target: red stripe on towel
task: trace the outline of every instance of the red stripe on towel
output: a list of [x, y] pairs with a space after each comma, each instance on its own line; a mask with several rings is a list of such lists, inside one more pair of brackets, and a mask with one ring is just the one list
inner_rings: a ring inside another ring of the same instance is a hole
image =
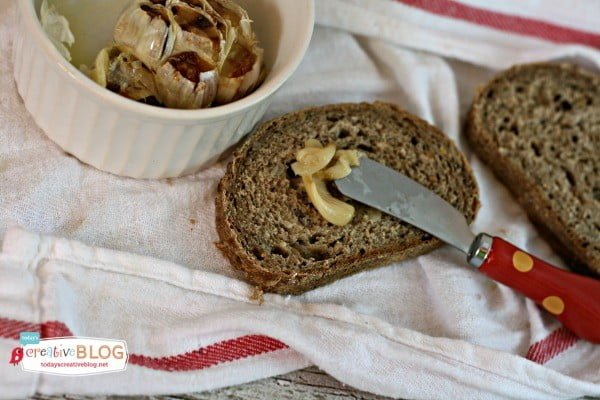
[[[137, 354], [129, 354], [129, 363], [151, 369], [167, 371], [188, 371], [205, 369], [226, 362], [234, 361], [275, 351], [288, 348], [286, 344], [276, 339], [263, 335], [247, 335], [232, 339], [226, 340], [182, 354], [159, 357], [154, 357]], [[19, 332], [40, 332], [42, 338], [74, 336], [70, 329], [64, 323], [57, 321], [50, 321], [39, 324], [5, 318], [0, 318], [0, 338], [19, 340]], [[577, 337], [565, 328], [559, 328], [547, 337], [533, 344], [529, 349], [526, 358], [539, 364], [543, 364], [574, 345], [578, 341]]]
[[[275, 351], [288, 348], [286, 344], [276, 339], [262, 335], [248, 335], [226, 340], [182, 354], [159, 357], [152, 357], [139, 354], [129, 354], [129, 363], [135, 365], [156, 370], [169, 371], [188, 371], [205, 369], [226, 362], [234, 361]], [[69, 336], [74, 336], [70, 329], [63, 323], [58, 321], [50, 321], [38, 324], [0, 317], [0, 338], [19, 340], [19, 332], [40, 332], [41, 338], [47, 338]]]
[[19, 340], [21, 332], [40, 332], [40, 338], [47, 338], [69, 336], [73, 336], [69, 328], [64, 323], [56, 321], [51, 321], [39, 324], [4, 318], [0, 318], [0, 337], [5, 338]]
[[527, 353], [526, 358], [539, 364], [543, 364], [574, 345], [579, 339], [567, 329], [562, 327], [553, 332], [544, 339], [537, 342], [531, 345]]
[[204, 369], [221, 363], [238, 360], [282, 349], [289, 347], [278, 340], [262, 335], [249, 335], [223, 341], [187, 353], [165, 357], [150, 357], [134, 354], [129, 355], [129, 363], [157, 370], [170, 371], [187, 371]]
[[457, 19], [496, 29], [519, 34], [536, 37], [558, 43], [577, 43], [593, 47], [600, 48], [600, 35], [593, 33], [566, 27], [534, 19], [489, 10], [471, 6], [451, 0], [395, 0], [401, 3], [435, 14]]

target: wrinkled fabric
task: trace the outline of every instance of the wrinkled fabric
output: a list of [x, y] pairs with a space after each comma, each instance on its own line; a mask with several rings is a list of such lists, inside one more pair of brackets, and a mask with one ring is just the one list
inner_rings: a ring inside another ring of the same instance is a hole
[[[314, 364], [348, 385], [382, 395], [410, 398], [434, 398], [450, 394], [456, 398], [567, 398], [600, 394], [600, 347], [581, 340], [542, 366], [525, 358], [529, 348], [559, 328], [560, 324], [513, 290], [491, 281], [465, 264], [464, 256], [447, 246], [417, 258], [354, 275], [299, 296], [265, 295], [262, 306], [252, 299], [253, 288], [239, 280], [239, 275], [215, 247], [214, 196], [224, 162], [191, 176], [162, 180], [136, 180], [103, 173], [67, 155], [37, 127], [21, 101], [12, 78], [11, 39], [15, 13], [14, 6], [0, 15], [0, 176], [0, 235], [5, 236], [0, 261], [0, 318], [32, 322], [62, 321], [75, 335], [126, 339], [130, 353], [159, 357], [183, 353], [241, 335], [260, 334], [277, 339], [290, 347], [198, 370], [172, 373], [130, 364], [126, 372], [77, 379], [26, 373], [5, 363], [16, 341], [0, 337], [0, 397], [14, 398], [34, 394], [141, 394], [178, 393], [212, 389], [280, 374]], [[600, 52], [582, 45], [563, 45], [434, 16], [393, 1], [317, 0], [317, 26], [303, 64], [275, 97], [266, 119], [305, 107], [329, 103], [383, 100], [395, 103], [441, 128], [467, 155], [478, 181], [482, 206], [472, 229], [502, 236], [555, 265], [565, 265], [540, 236], [518, 204], [484, 164], [470, 151], [459, 129], [476, 87], [498, 70], [518, 61], [568, 59], [596, 69], [600, 66]], [[591, 22], [598, 3], [580, 0], [571, 8], [552, 0], [554, 14], [533, 2], [503, 2], [527, 16], [598, 30]]]

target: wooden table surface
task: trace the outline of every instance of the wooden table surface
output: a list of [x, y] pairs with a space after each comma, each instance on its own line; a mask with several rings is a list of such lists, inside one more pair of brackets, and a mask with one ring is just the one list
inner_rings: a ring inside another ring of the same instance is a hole
[[[345, 399], [360, 400], [386, 400], [391, 398], [371, 394], [353, 389], [329, 376], [324, 372], [315, 367], [308, 368], [283, 375], [246, 384], [208, 392], [158, 396], [133, 397], [119, 396], [112, 396], [90, 397], [70, 395], [58, 396], [36, 396], [29, 400], [155, 400], [260, 400], [267, 399], [290, 400], [341, 400]], [[585, 397], [584, 400], [600, 400], [600, 397]], [[447, 395], [440, 393], [440, 398], [452, 398]]]
[[131, 399], [160, 400], [174, 400], [178, 399], [193, 400], [261, 400], [266, 399], [293, 400], [339, 400], [343, 399], [364, 400], [384, 400], [388, 398], [355, 390], [341, 383], [315, 367], [308, 368], [277, 377], [269, 378], [246, 384], [208, 392], [146, 397], [122, 397], [115, 396], [89, 397], [69, 395], [61, 396], [36, 396], [31, 399], [40, 400], [57, 400], [61, 399], [76, 400], [127, 400]]

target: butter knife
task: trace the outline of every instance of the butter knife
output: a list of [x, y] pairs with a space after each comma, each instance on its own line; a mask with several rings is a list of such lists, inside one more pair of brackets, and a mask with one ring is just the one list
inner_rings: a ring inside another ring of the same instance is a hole
[[362, 158], [358, 166], [347, 176], [334, 182], [343, 195], [398, 218], [440, 239], [466, 254], [468, 263], [489, 277], [516, 290], [531, 299], [554, 316], [576, 335], [591, 342], [600, 343], [600, 281], [557, 268], [502, 239], [483, 233], [476, 235], [471, 231], [463, 214], [429, 189], [400, 173], [368, 158]]

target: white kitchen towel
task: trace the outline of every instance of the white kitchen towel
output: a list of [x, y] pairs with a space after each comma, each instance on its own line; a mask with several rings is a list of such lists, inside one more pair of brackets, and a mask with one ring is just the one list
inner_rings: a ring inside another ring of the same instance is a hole
[[[0, 260], [0, 397], [13, 398], [39, 393], [108, 394], [145, 394], [190, 392], [237, 384], [315, 364], [346, 384], [378, 394], [411, 398], [568, 398], [600, 394], [600, 347], [575, 338], [530, 301], [465, 266], [462, 255], [447, 247], [408, 261], [360, 273], [297, 297], [265, 295], [262, 305], [251, 299], [254, 290], [243, 282], [215, 248], [214, 195], [224, 164], [184, 178], [155, 181], [121, 178], [95, 170], [66, 155], [37, 128], [21, 102], [12, 80], [11, 39], [15, 7], [0, 16], [0, 234], [5, 235]], [[505, 1], [501, 2], [434, 0], [317, 0], [318, 26], [307, 55], [299, 70], [276, 96], [267, 118], [306, 106], [335, 102], [383, 100], [394, 102], [436, 124], [467, 153], [479, 183], [482, 206], [473, 228], [505, 237], [546, 260], [562, 265], [507, 191], [468, 149], [460, 133], [460, 122], [476, 88], [497, 69], [519, 61], [569, 59], [598, 70], [600, 63], [599, 3], [592, 0]], [[125, 339], [131, 356], [126, 372], [74, 378], [27, 373], [7, 363], [19, 332], [36, 330], [48, 337], [71, 335]]]

